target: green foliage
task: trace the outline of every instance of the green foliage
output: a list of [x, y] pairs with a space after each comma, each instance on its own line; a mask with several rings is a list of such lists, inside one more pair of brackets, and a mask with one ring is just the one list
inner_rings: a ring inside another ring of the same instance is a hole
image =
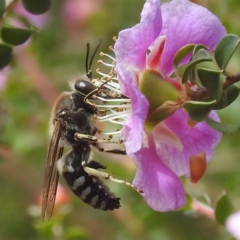
[[16, 45], [24, 44], [22, 43], [26, 42], [29, 39], [33, 31], [32, 30], [16, 28], [12, 27], [3, 27], [1, 31], [1, 37], [3, 41], [9, 44], [17, 46]]
[[234, 212], [234, 209], [231, 202], [229, 198], [226, 194], [223, 194], [218, 200], [216, 204], [215, 211], [215, 215], [216, 219], [220, 224], [224, 225], [227, 218], [228, 217]]
[[225, 90], [222, 95], [220, 101], [215, 104], [213, 108], [215, 110], [219, 110], [225, 108], [235, 101], [239, 95], [240, 91], [240, 87], [239, 89], [238, 85], [234, 84], [235, 85], [232, 85]]
[[51, 0], [21, 0], [25, 9], [29, 12], [33, 14], [42, 14], [48, 11], [50, 7], [51, 3]]
[[149, 112], [151, 112], [164, 103], [165, 101], [170, 100], [174, 101], [178, 98], [179, 92], [173, 85], [163, 79], [159, 73], [159, 72], [152, 70], [146, 70], [143, 74], [141, 83], [140, 88], [141, 92], [145, 95], [148, 100], [150, 104]]
[[[212, 61], [212, 59], [209, 53], [203, 48], [200, 48], [193, 56], [191, 61], [186, 68], [183, 74], [182, 78], [182, 82], [183, 84], [186, 83], [189, 78], [189, 75], [193, 72], [194, 72], [196, 66], [200, 63], [208, 61]], [[194, 81], [190, 81], [194, 84], [195, 84], [195, 79]]]
[[201, 122], [202, 121], [207, 117], [216, 101], [214, 100], [215, 101], [206, 102], [190, 101], [186, 101], [183, 105], [183, 107], [187, 112], [191, 118], [192, 119], [197, 122]]
[[208, 125], [212, 127], [214, 129], [226, 135], [231, 135], [235, 134], [240, 133], [240, 125], [236, 125], [226, 124], [214, 121], [214, 120], [208, 117], [204, 119]]
[[4, 67], [10, 63], [12, 54], [12, 48], [8, 45], [1, 43], [0, 44], [0, 69], [4, 68]]
[[178, 51], [175, 55], [173, 61], [174, 66], [176, 69], [179, 65], [182, 59], [190, 53], [192, 52], [196, 45], [194, 44], [190, 44], [186, 45], [180, 49]]
[[0, 20], [2, 18], [5, 8], [5, 2], [6, 1], [2, 0], [0, 2]]
[[198, 76], [203, 87], [204, 87], [208, 90], [209, 94], [209, 97], [205, 100], [207, 101], [211, 101], [216, 100], [216, 103], [218, 103], [222, 96], [222, 83], [220, 77], [221, 72], [219, 71], [215, 71], [213, 70], [200, 68], [200, 69], [197, 70]]
[[232, 34], [228, 34], [221, 40], [220, 41], [217, 46], [215, 52], [215, 59], [220, 69], [225, 70], [230, 60], [238, 45], [240, 41], [240, 37], [236, 35]]

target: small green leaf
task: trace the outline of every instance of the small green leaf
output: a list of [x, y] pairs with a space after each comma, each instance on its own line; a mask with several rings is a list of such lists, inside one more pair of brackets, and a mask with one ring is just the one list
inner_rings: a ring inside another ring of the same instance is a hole
[[188, 54], [192, 52], [194, 56], [196, 52], [201, 49], [206, 49], [208, 48], [203, 45], [199, 44], [188, 44], [179, 49], [177, 53], [175, 55], [173, 61], [174, 67], [177, 68], [182, 59]]
[[5, 10], [5, 0], [0, 0], [0, 17], [1, 19], [3, 15]]
[[217, 131], [222, 133], [226, 135], [233, 135], [239, 133], [240, 133], [240, 125], [222, 124], [224, 123], [217, 122], [210, 118], [211, 117], [207, 117], [206, 116], [205, 121], [209, 126]]
[[217, 103], [221, 98], [222, 94], [222, 86], [220, 77], [221, 75], [221, 71], [216, 71], [208, 69], [202, 68], [197, 70], [198, 75], [203, 87], [205, 87], [209, 92], [210, 97], [207, 100], [209, 101], [216, 100]]
[[0, 43], [0, 69], [1, 69], [8, 65], [10, 62], [12, 54], [12, 48], [9, 46], [2, 43]]
[[46, 12], [49, 10], [51, 4], [51, 0], [21, 0], [25, 9], [29, 12], [33, 14], [37, 14], [36, 15], [45, 13]]
[[171, 116], [176, 111], [180, 108], [179, 104], [174, 103], [176, 102], [170, 101], [163, 102], [164, 103], [148, 114], [148, 115], [145, 122], [145, 127], [149, 130], [151, 131], [158, 123]]
[[230, 105], [230, 104], [236, 100], [239, 95], [240, 91], [240, 88], [235, 84], [227, 88], [227, 90], [225, 92], [224, 91], [220, 100], [217, 104], [214, 105], [213, 109], [215, 110], [219, 110], [225, 108]]
[[208, 61], [212, 61], [212, 59], [210, 55], [206, 50], [201, 48], [193, 57], [191, 62], [188, 65], [183, 74], [182, 78], [182, 82], [183, 84], [187, 82], [189, 78], [189, 77], [192, 73], [192, 71], [196, 66], [197, 64]]
[[178, 51], [175, 55], [173, 61], [174, 67], [177, 68], [181, 60], [188, 54], [193, 51], [193, 50], [195, 46], [195, 44], [190, 44], [186, 45], [178, 50]]
[[142, 75], [142, 76], [140, 84], [140, 90], [145, 96], [148, 100], [150, 105], [149, 108], [149, 113], [150, 113], [165, 102], [170, 100], [171, 101], [176, 101], [179, 95], [179, 91], [172, 84], [167, 81], [163, 79], [159, 72], [152, 70], [146, 70]]
[[24, 29], [9, 27], [3, 27], [1, 31], [1, 36], [3, 41], [12, 45], [18, 45], [22, 44], [26, 41], [28, 40], [31, 35], [33, 31], [32, 30]]
[[224, 193], [218, 200], [215, 209], [215, 215], [216, 219], [220, 224], [224, 225], [225, 223], [226, 218], [231, 215], [234, 211], [234, 209], [230, 200], [226, 194]]
[[213, 106], [216, 101], [214, 100], [215, 101], [207, 102], [203, 102], [191, 101], [187, 101], [183, 104], [183, 108], [186, 110], [189, 115], [191, 119], [197, 122], [201, 122], [202, 121], [207, 117]]
[[216, 48], [215, 52], [215, 56], [216, 62], [220, 69], [225, 70], [230, 60], [238, 45], [240, 41], [240, 37], [236, 35], [232, 34], [228, 34], [223, 38], [221, 39]]
[[193, 50], [193, 55], [197, 55], [195, 54], [201, 49], [207, 50], [209, 49], [205, 46], [200, 44], [199, 44], [195, 45], [195, 46]]

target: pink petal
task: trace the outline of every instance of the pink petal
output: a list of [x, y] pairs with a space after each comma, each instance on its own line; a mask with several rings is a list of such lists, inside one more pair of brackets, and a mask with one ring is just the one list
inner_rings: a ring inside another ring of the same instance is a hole
[[143, 130], [143, 123], [142, 119], [137, 117], [137, 116], [132, 115], [130, 119], [126, 122], [121, 132], [121, 138], [124, 142], [125, 148], [126, 148], [126, 152], [128, 156], [132, 157], [135, 152], [139, 150], [142, 146], [142, 142], [143, 134], [142, 136]]
[[[188, 127], [187, 123], [188, 115], [181, 108], [172, 115], [172, 116], [165, 120], [166, 125], [174, 132], [181, 141], [183, 146], [182, 152], [173, 146], [166, 143], [161, 143], [155, 142], [157, 150], [157, 154], [161, 157], [162, 161], [175, 173], [179, 176], [183, 176], [190, 177], [189, 164], [189, 158], [205, 151], [207, 162], [211, 159], [214, 153], [214, 150], [221, 138], [221, 133], [218, 132], [209, 127], [205, 122], [201, 122], [192, 128]], [[214, 120], [219, 121], [218, 115], [213, 110], [210, 115]]]
[[[145, 68], [146, 64], [146, 56], [148, 48], [153, 42], [159, 34], [161, 29], [161, 18], [160, 5], [159, 0], [147, 0], [144, 6], [142, 13], [142, 18], [140, 23], [131, 28], [124, 30], [120, 32], [114, 48], [117, 63], [116, 68], [117, 73], [121, 75], [120, 82], [125, 82], [126, 85], [130, 85], [135, 82], [134, 72], [138, 72]], [[127, 87], [123, 89], [123, 93], [131, 97], [128, 93], [128, 89]]]
[[229, 232], [238, 240], [240, 240], [240, 211], [237, 212], [229, 216], [226, 221], [226, 227]]
[[[161, 60], [160, 72], [165, 76], [171, 74], [173, 70], [173, 58], [176, 52], [182, 47], [187, 44], [193, 43], [206, 45], [209, 49], [210, 52], [215, 48], [220, 39], [226, 34], [226, 31], [217, 17], [210, 12], [205, 8], [202, 7], [187, 0], [174, 0], [161, 6], [162, 14], [162, 27], [161, 36], [166, 36], [165, 48], [164, 48]], [[190, 56], [185, 59], [184, 63], [189, 62]]]
[[134, 158], [137, 166], [137, 172], [134, 179], [133, 184], [139, 188], [143, 190], [143, 196], [150, 207], [154, 210], [163, 212], [175, 210], [182, 207], [186, 204], [186, 199], [184, 190], [180, 180], [159, 158], [153, 148], [148, 149], [146, 148], [139, 151]]
[[122, 31], [119, 34], [118, 39], [114, 47], [116, 58], [116, 67], [115, 69], [118, 75], [120, 85], [122, 92], [131, 98], [133, 112], [131, 117], [125, 125], [122, 131], [122, 136], [125, 141], [127, 151], [130, 156], [135, 152], [139, 150], [142, 145], [142, 136], [143, 126], [148, 110], [149, 104], [145, 97], [138, 89], [136, 72], [142, 72], [140, 71], [146, 67], [146, 56], [148, 48], [159, 34], [161, 29], [161, 16], [159, 0], [147, 0], [144, 6], [141, 16], [141, 22], [133, 27]]

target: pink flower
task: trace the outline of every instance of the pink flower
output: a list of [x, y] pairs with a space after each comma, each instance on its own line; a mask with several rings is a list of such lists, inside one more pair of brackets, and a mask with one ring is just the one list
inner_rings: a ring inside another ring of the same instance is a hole
[[68, 30], [73, 30], [77, 31], [81, 30], [81, 28], [85, 26], [87, 21], [101, 6], [102, 2], [102, 0], [65, 0], [63, 6], [63, 10], [62, 8], [63, 13], [62, 15], [64, 23], [66, 26]]
[[[185, 93], [183, 87], [174, 79], [170, 78], [173, 68], [173, 57], [180, 48], [187, 44], [204, 44], [211, 51], [215, 48], [218, 41], [227, 33], [218, 18], [206, 9], [187, 0], [174, 0], [161, 6], [158, 0], [147, 0], [141, 14], [141, 21], [133, 27], [120, 32], [114, 48], [116, 59], [116, 70], [122, 93], [130, 97], [132, 110], [131, 115], [124, 124], [121, 134], [128, 155], [134, 158], [138, 170], [132, 184], [143, 190], [143, 196], [150, 207], [157, 211], [170, 211], [184, 206], [186, 201], [185, 193], [179, 176], [190, 177], [193, 182], [197, 182], [204, 173], [206, 162], [212, 158], [215, 148], [221, 138], [221, 134], [210, 128], [203, 121], [194, 125], [190, 123], [188, 115], [181, 107], [180, 96]], [[152, 114], [157, 107], [165, 106], [166, 103], [166, 110], [171, 110], [163, 119], [153, 125], [149, 124], [150, 113]], [[149, 82], [149, 77], [156, 77], [161, 84]], [[215, 112], [210, 112], [211, 119], [220, 120]], [[183, 59], [182, 64], [190, 61], [190, 55]], [[156, 107], [156, 100], [161, 99]], [[172, 104], [176, 108], [171, 108]]]
[[240, 240], [240, 211], [237, 212], [229, 216], [226, 221], [226, 227], [227, 229], [232, 235], [233, 236], [238, 240]]

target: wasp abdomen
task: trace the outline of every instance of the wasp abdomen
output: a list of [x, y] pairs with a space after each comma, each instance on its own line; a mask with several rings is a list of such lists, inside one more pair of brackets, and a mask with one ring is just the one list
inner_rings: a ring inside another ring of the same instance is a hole
[[79, 149], [77, 150], [75, 149], [68, 153], [58, 160], [57, 165], [58, 170], [65, 180], [75, 195], [76, 195], [83, 201], [93, 207], [98, 209], [105, 210], [112, 210], [120, 208], [120, 198], [116, 198], [108, 189], [98, 178], [87, 173], [82, 166], [82, 160], [79, 156], [84, 156], [87, 150], [82, 149], [81, 155], [79, 155]]

